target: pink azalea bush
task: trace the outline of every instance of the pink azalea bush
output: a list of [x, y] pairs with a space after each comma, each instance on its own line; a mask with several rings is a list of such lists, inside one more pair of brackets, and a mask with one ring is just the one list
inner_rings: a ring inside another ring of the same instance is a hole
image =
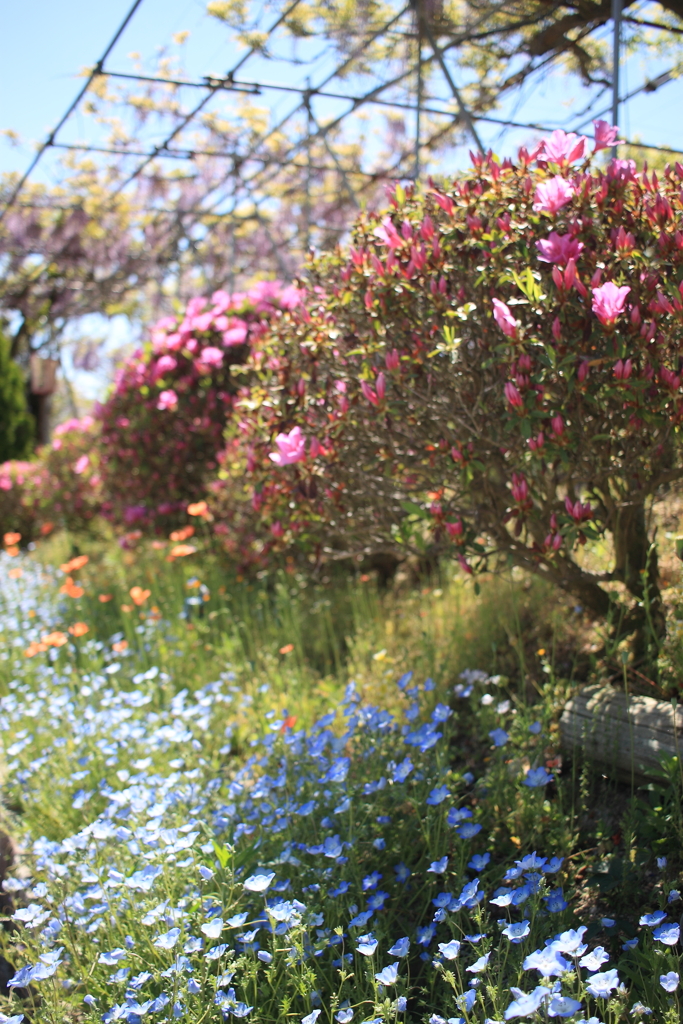
[[118, 525], [142, 527], [167, 526], [184, 515], [186, 505], [202, 491], [206, 478], [215, 473], [224, 430], [237, 396], [248, 384], [242, 368], [250, 348], [256, 348], [269, 321], [299, 303], [299, 292], [276, 281], [262, 281], [245, 293], [216, 292], [210, 297], [194, 297], [182, 313], [161, 319], [151, 330], [149, 339], [119, 370], [112, 394], [97, 416], [101, 424], [100, 460], [104, 492], [102, 512]]
[[[651, 497], [683, 474], [678, 436], [683, 418], [683, 166], [677, 163], [660, 177], [623, 160], [597, 167], [591, 155], [613, 143], [616, 130], [598, 121], [594, 143], [556, 133], [530, 153], [522, 149], [516, 162], [478, 156], [471, 171], [421, 197], [398, 187], [390, 193], [390, 211], [360, 216], [350, 246], [313, 262], [306, 302], [273, 325], [250, 364], [261, 380], [246, 402], [238, 398], [212, 506], [228, 547], [259, 563], [295, 545], [313, 561], [376, 552], [452, 552], [468, 574], [493, 566], [501, 558], [542, 574], [573, 594], [584, 608], [602, 617], [619, 604], [610, 582], [621, 584], [627, 624], [643, 616], [639, 603], [648, 594], [657, 615], [657, 567], [647, 528], [646, 507]], [[604, 537], [612, 541], [613, 570], [599, 578], [576, 555], [587, 539]]]

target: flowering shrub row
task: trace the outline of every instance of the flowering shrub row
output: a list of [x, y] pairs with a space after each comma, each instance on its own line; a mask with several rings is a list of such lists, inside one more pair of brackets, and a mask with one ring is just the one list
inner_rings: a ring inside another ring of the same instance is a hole
[[[275, 324], [249, 363], [260, 381], [229, 426], [222, 493], [214, 500], [214, 514], [230, 524], [244, 523], [243, 548], [259, 559], [276, 547], [304, 539], [314, 557], [378, 550], [451, 551], [470, 574], [500, 556], [543, 574], [573, 593], [594, 615], [608, 614], [613, 597], [575, 556], [587, 539], [611, 535], [615, 551], [610, 579], [621, 581], [638, 602], [645, 596], [656, 616], [656, 561], [646, 529], [646, 504], [651, 495], [681, 476], [680, 444], [683, 319], [683, 165], [668, 168], [661, 179], [628, 161], [613, 160], [603, 169], [595, 165], [586, 140], [559, 131], [513, 162], [477, 156], [471, 172], [420, 197], [398, 186], [390, 192], [390, 213], [361, 215], [350, 247], [316, 260], [311, 269], [312, 286], [303, 305]], [[594, 153], [609, 145], [616, 131], [597, 121]], [[241, 508], [236, 491], [247, 480]]]

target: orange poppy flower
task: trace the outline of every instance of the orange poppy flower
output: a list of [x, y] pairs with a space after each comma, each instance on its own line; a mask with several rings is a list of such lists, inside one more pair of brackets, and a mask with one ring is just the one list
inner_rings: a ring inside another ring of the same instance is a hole
[[202, 500], [198, 502], [189, 504], [187, 508], [188, 515], [199, 517], [202, 516], [207, 516], [209, 513], [207, 502]]
[[170, 540], [174, 542], [181, 542], [186, 540], [193, 536], [195, 532], [195, 526], [189, 525], [174, 531], [170, 535]]
[[89, 631], [89, 627], [85, 623], [81, 622], [77, 622], [68, 628], [68, 632], [74, 637], [78, 637], [82, 636]]
[[297, 716], [286, 716], [279, 731], [284, 734], [287, 729], [293, 728], [297, 720]]
[[24, 656], [28, 658], [33, 658], [37, 653], [45, 652], [48, 648], [47, 644], [40, 642], [32, 642], [29, 647], [24, 650]]
[[69, 576], [60, 588], [59, 592], [75, 599], [80, 598], [85, 592], [83, 588], [74, 583], [73, 579]]
[[40, 528], [40, 532], [41, 536], [46, 536], [53, 531], [55, 525], [51, 522], [47, 522], [42, 524]]
[[6, 553], [11, 557], [16, 557], [19, 553], [19, 548], [16, 546], [11, 546], [6, 549]]
[[97, 597], [100, 603], [107, 603], [113, 599], [113, 595], [109, 594], [101, 594]]
[[7, 547], [11, 547], [16, 545], [20, 542], [22, 534], [18, 532], [6, 532], [3, 537], [4, 542]]
[[125, 651], [128, 647], [128, 641], [124, 639], [114, 643], [112, 646], [112, 650], [118, 653]]
[[139, 586], [133, 586], [129, 592], [131, 597], [135, 605], [138, 606], [142, 605], [152, 593], [149, 589], [143, 589]]
[[178, 544], [171, 550], [170, 554], [172, 558], [180, 557], [184, 557], [195, 553], [197, 549], [195, 546], [188, 544]]
[[8, 574], [10, 579], [16, 579], [20, 578], [23, 574], [23, 570], [18, 567], [17, 568], [11, 569]]
[[290, 653], [294, 650], [294, 645], [291, 643], [289, 643], [280, 648], [279, 652], [282, 656]]
[[59, 567], [64, 572], [68, 574], [83, 567], [88, 563], [89, 559], [88, 555], [80, 555], [73, 558]]
[[55, 632], [41, 636], [41, 642], [47, 646], [60, 647], [67, 643], [68, 638], [62, 631], [53, 631]]

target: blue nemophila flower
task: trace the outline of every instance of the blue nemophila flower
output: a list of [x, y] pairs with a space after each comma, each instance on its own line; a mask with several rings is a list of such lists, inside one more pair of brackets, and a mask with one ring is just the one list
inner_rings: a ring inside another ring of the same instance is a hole
[[664, 911], [659, 910], [652, 913], [642, 915], [639, 920], [639, 925], [651, 927], [656, 927], [662, 923], [666, 919], [667, 915]]
[[659, 981], [662, 988], [669, 993], [674, 992], [678, 988], [679, 982], [679, 973], [672, 971], [670, 971], [660, 976]]
[[587, 986], [587, 992], [596, 998], [608, 999], [612, 991], [617, 989], [621, 983], [616, 968], [609, 971], [597, 973], [592, 975]]
[[349, 927], [365, 927], [373, 916], [374, 912], [373, 910], [368, 910], [358, 914], [349, 921]]
[[535, 721], [528, 726], [528, 731], [534, 735], [538, 735], [541, 731], [542, 727], [540, 721]]
[[471, 839], [482, 830], [482, 826], [480, 823], [464, 822], [456, 828], [456, 831], [459, 836], [464, 839]]
[[433, 788], [426, 799], [426, 804], [432, 806], [436, 806], [443, 802], [449, 795], [449, 791], [446, 785], [441, 785], [443, 786]]
[[322, 1011], [319, 1009], [315, 1009], [301, 1020], [301, 1024], [315, 1024], [318, 1017]]
[[159, 936], [155, 939], [153, 944], [159, 948], [170, 950], [175, 946], [180, 936], [180, 928], [174, 927], [165, 933]]
[[350, 886], [349, 882], [343, 880], [339, 882], [337, 887], [328, 891], [328, 897], [335, 898], [348, 892]]
[[391, 956], [402, 958], [408, 954], [410, 943], [409, 937], [404, 937], [400, 939], [388, 950], [388, 954]]
[[384, 968], [382, 971], [375, 974], [375, 979], [380, 983], [386, 986], [394, 985], [397, 981], [399, 964], [397, 962]]
[[599, 971], [601, 966], [605, 963], [609, 961], [609, 955], [602, 946], [598, 946], [579, 960], [579, 964], [591, 972]]
[[452, 940], [447, 943], [439, 943], [438, 948], [443, 957], [448, 960], [452, 960], [457, 958], [460, 951], [461, 943], [456, 940]]
[[316, 800], [309, 800], [300, 806], [297, 811], [292, 812], [302, 816], [308, 816], [315, 810], [316, 804]]
[[667, 903], [672, 903], [677, 901], [681, 899], [681, 895], [679, 891], [675, 889], [669, 891], [667, 898]]
[[530, 788], [538, 788], [546, 785], [555, 778], [544, 765], [527, 771], [523, 784]]
[[661, 925], [653, 931], [653, 938], [667, 945], [673, 946], [679, 941], [680, 933], [680, 928], [678, 924], [672, 923]]
[[458, 1009], [468, 1014], [469, 1014], [473, 1007], [476, 1000], [476, 991], [472, 989], [456, 997], [455, 1001]]
[[130, 972], [130, 968], [126, 967], [122, 967], [111, 975], [108, 980], [108, 984], [118, 984], [126, 981]]
[[110, 951], [99, 953], [98, 962], [99, 963], [111, 966], [116, 964], [121, 960], [128, 956], [128, 950], [121, 948], [116, 948]]
[[208, 939], [215, 939], [219, 937], [223, 928], [224, 924], [222, 919], [219, 917], [213, 919], [210, 921], [201, 925], [200, 930]]
[[322, 782], [340, 783], [346, 780], [351, 763], [349, 757], [339, 756], [332, 764], [324, 776], [319, 780]]
[[185, 943], [183, 949], [184, 953], [189, 954], [199, 951], [204, 947], [204, 942], [202, 938], [191, 936]]
[[447, 721], [449, 717], [451, 717], [453, 713], [452, 709], [443, 703], [438, 703], [433, 710], [431, 717], [433, 722], [440, 723]]
[[538, 970], [544, 978], [557, 977], [561, 976], [564, 971], [568, 970], [571, 966], [569, 962], [563, 958], [558, 950], [554, 949], [552, 945], [546, 947], [542, 950], [538, 949], [526, 957], [523, 963], [523, 970]]
[[402, 690], [406, 688], [411, 681], [413, 677], [413, 672], [412, 670], [405, 673], [398, 679], [397, 684], [398, 688]]
[[350, 1007], [339, 1009], [339, 1011], [335, 1014], [335, 1019], [341, 1024], [350, 1024], [350, 1022], [353, 1018], [354, 1012]]
[[447, 818], [447, 823], [452, 826], [455, 826], [463, 821], [472, 817], [472, 811], [467, 808], [451, 808], [448, 813]]
[[243, 912], [232, 916], [233, 917], [228, 918], [226, 923], [232, 928], [238, 928], [242, 926], [246, 921], [248, 917], [248, 912]]
[[404, 883], [411, 877], [411, 872], [409, 868], [402, 862], [401, 862], [393, 867], [397, 877], [397, 881]]
[[548, 1004], [547, 1008], [548, 1016], [553, 1017], [568, 1017], [574, 1015], [581, 1007], [581, 1002], [567, 996], [555, 995]]
[[372, 956], [377, 947], [378, 942], [372, 933], [370, 933], [358, 937], [356, 948], [358, 952], [365, 956]]
[[417, 730], [407, 733], [404, 738], [404, 742], [408, 744], [417, 747], [423, 754], [435, 746], [443, 734], [436, 729], [434, 723], [430, 722], [425, 722]]
[[553, 874], [559, 871], [564, 861], [564, 858], [556, 857], [552, 857], [541, 869], [544, 874]]
[[482, 973], [486, 970], [491, 953], [489, 952], [480, 957], [471, 965], [466, 968], [466, 971], [476, 974]]
[[468, 863], [466, 867], [478, 872], [483, 871], [490, 861], [491, 857], [490, 852], [486, 852], [483, 854], [474, 854]]
[[228, 944], [219, 944], [204, 954], [204, 959], [209, 961], [214, 960], [218, 960], [228, 948]]
[[667, 867], [667, 859], [665, 855], [661, 857], [656, 857], [656, 861], [658, 869], [662, 870]]
[[510, 991], [515, 997], [514, 1001], [508, 1006], [505, 1012], [505, 1021], [519, 1017], [526, 1016], [530, 1016], [537, 1011], [547, 996], [550, 995], [550, 989], [544, 986], [537, 986], [532, 992], [527, 994], [515, 987], [511, 987]]
[[653, 1012], [651, 1008], [645, 1005], [642, 1002], [638, 1001], [631, 1006], [630, 1014], [633, 1016], [651, 1016]]
[[587, 930], [587, 926], [581, 926], [577, 929], [570, 929], [555, 937], [552, 943], [553, 948], [563, 953], [569, 954], [573, 956], [582, 956], [586, 951], [587, 947], [583, 942], [583, 936]]
[[629, 951], [637, 947], [639, 941], [637, 936], [633, 938], [625, 941], [622, 945], [622, 950]]
[[376, 870], [362, 879], [362, 891], [370, 891], [377, 887], [378, 883], [382, 879], [383, 875]]
[[467, 934], [462, 937], [466, 940], [471, 943], [476, 944], [483, 939], [487, 937], [487, 933], [481, 933], [479, 934]]
[[427, 871], [429, 873], [442, 874], [446, 872], [449, 859], [447, 855], [431, 863]]
[[213, 870], [204, 865], [200, 865], [198, 870], [202, 878], [207, 881], [213, 878], [215, 874]]
[[394, 769], [392, 779], [394, 783], [399, 784], [404, 782], [413, 770], [414, 766], [410, 758], [407, 755]]
[[257, 873], [251, 876], [244, 881], [243, 886], [246, 890], [257, 893], [264, 892], [271, 884], [276, 875], [273, 871], [269, 873]]
[[416, 934], [417, 943], [424, 946], [429, 946], [433, 939], [436, 931], [436, 926], [432, 923], [422, 927], [418, 927]]
[[605, 917], [601, 919], [601, 923], [604, 928], [612, 928], [615, 924], [615, 920], [611, 918]]
[[501, 728], [497, 728], [487, 733], [496, 747], [503, 747], [509, 741], [509, 734]]
[[530, 932], [530, 924], [529, 920], [525, 919], [523, 921], [509, 924], [501, 931], [512, 943], [517, 944], [521, 942]]
[[400, 996], [396, 1001], [396, 1013], [402, 1013], [406, 1012], [407, 1008], [407, 998], [404, 996]]
[[378, 890], [369, 897], [367, 901], [368, 908], [371, 910], [377, 910], [382, 908], [386, 900], [390, 898], [390, 894], [384, 891]]
[[383, 837], [379, 837], [374, 840], [372, 844], [375, 849], [381, 852], [386, 848], [386, 842]]
[[258, 950], [257, 955], [258, 959], [268, 965], [273, 962], [273, 956], [268, 951], [264, 950]]
[[568, 904], [564, 897], [562, 888], [557, 888], [546, 895], [544, 898], [548, 912], [553, 913], [558, 913], [566, 909]]
[[512, 904], [513, 890], [504, 888], [499, 888], [495, 893], [493, 897], [489, 902], [500, 907], [505, 907]]

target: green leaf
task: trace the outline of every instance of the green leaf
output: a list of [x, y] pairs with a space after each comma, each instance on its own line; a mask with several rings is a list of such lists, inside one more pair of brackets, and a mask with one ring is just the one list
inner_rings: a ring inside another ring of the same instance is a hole
[[400, 502], [401, 506], [406, 512], [414, 514], [424, 519], [429, 519], [429, 514], [423, 508], [414, 502], [407, 500]]

